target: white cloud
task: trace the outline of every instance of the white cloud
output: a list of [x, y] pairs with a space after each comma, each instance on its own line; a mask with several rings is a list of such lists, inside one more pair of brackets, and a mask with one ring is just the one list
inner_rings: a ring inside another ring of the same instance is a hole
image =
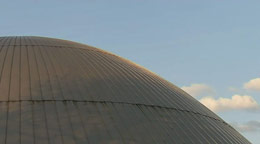
[[181, 89], [188, 93], [192, 96], [194, 97], [203, 96], [208, 95], [206, 96], [212, 95], [214, 94], [214, 90], [209, 86], [205, 84], [192, 84], [189, 86], [185, 86], [181, 87]]
[[241, 132], [259, 132], [260, 130], [260, 121], [250, 121], [243, 124], [233, 123], [230, 124], [235, 128], [235, 129]]
[[215, 112], [223, 111], [234, 110], [254, 110], [259, 109], [259, 105], [258, 104], [251, 96], [245, 95], [244, 96], [238, 95], [233, 95], [231, 99], [227, 98], [221, 98], [215, 99], [211, 97], [205, 97], [201, 99], [200, 98], [200, 102], [210, 109]]
[[257, 78], [253, 79], [248, 82], [244, 84], [244, 88], [248, 90], [260, 91], [260, 78]]

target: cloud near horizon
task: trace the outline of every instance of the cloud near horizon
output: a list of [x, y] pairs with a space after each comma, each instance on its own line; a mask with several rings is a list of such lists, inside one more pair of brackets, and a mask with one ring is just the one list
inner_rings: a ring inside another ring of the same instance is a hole
[[212, 97], [205, 97], [201, 99], [200, 100], [201, 103], [210, 109], [215, 112], [227, 111], [232, 110], [251, 110], [251, 111], [259, 109], [259, 105], [253, 98], [253, 97], [246, 95], [243, 96], [239, 95], [233, 95], [231, 99], [229, 98], [225, 98], [219, 97], [221, 98], [216, 99]]
[[214, 89], [213, 89], [209, 86], [205, 84], [192, 84], [189, 86], [184, 86], [180, 88], [192, 96], [195, 97], [201, 96], [205, 96], [214, 95], [215, 91], [214, 93]]
[[234, 128], [240, 132], [260, 132], [260, 121], [249, 121], [243, 124], [233, 123], [230, 124], [234, 127]]
[[248, 82], [244, 84], [244, 89], [248, 90], [259, 91], [260, 91], [260, 78], [256, 78], [254, 79], [253, 79]]

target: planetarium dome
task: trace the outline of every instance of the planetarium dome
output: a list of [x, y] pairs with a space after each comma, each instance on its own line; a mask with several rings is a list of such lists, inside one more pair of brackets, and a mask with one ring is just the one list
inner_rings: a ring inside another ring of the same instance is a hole
[[240, 134], [233, 128], [214, 113], [179, 88], [151, 72], [136, 64], [108, 52], [86, 45], [64, 40], [39, 37], [20, 37], [0, 37], [0, 144], [29, 144], [33, 143], [38, 144], [44, 143], [57, 144], [71, 144], [75, 143], [90, 144], [119, 144], [124, 143], [157, 144], [161, 143], [174, 144], [244, 144], [251, 143]]

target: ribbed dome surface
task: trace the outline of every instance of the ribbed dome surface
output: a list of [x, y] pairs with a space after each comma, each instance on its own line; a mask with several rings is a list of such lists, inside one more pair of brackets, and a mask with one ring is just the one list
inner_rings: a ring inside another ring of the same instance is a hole
[[208, 143], [229, 144], [233, 143], [242, 144], [250, 143], [241, 135], [229, 125], [220, 118], [182, 90], [151, 72], [129, 61], [112, 54], [96, 48], [74, 42], [56, 39], [37, 37], [0, 37], [0, 143], [28, 144], [33, 143], [71, 144], [76, 143], [89, 143], [93, 144], [100, 143], [144, 143], [191, 144]]

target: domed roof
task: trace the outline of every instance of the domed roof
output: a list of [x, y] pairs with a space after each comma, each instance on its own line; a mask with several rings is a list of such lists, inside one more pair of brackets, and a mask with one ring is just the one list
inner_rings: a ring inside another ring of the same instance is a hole
[[201, 143], [250, 143], [232, 127], [215, 114], [179, 88], [149, 71], [138, 65], [120, 57], [105, 51], [86, 45], [64, 40], [39, 37], [0, 37], [0, 143], [95, 143], [192, 143], [196, 144]]

